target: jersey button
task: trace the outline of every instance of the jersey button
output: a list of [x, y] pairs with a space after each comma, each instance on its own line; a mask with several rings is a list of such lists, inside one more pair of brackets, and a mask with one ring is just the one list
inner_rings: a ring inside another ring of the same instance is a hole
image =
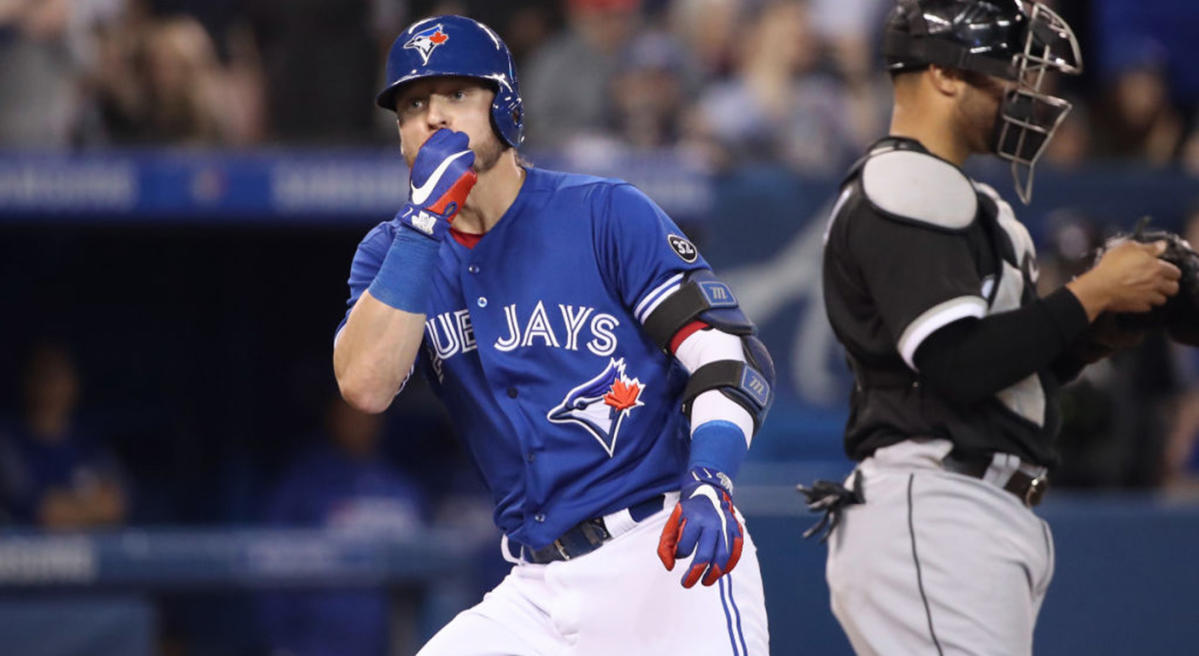
[[535, 461], [536, 457], [535, 453], [530, 451], [526, 455], [526, 460], [528, 463], [532, 463]]
[[483, 308], [487, 306], [487, 299], [484, 297], [480, 297], [477, 299], [477, 303], [478, 307]]
[[545, 514], [541, 513], [538, 513], [534, 515], [534, 520], [538, 522], [543, 522], [547, 519], [546, 518]]
[[506, 391], [508, 397], [514, 399], [518, 397], [518, 390], [513, 387], [509, 387]]
[[473, 265], [469, 265], [467, 269], [469, 273], [473, 274], [477, 274], [479, 271], [479, 267], [476, 265], [471, 264]]

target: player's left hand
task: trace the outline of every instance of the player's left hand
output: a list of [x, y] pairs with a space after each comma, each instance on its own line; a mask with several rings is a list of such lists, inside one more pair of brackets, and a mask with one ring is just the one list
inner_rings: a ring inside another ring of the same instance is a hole
[[744, 532], [735, 512], [731, 496], [732, 483], [724, 473], [705, 467], [696, 467], [687, 472], [680, 499], [662, 532], [657, 552], [667, 570], [673, 570], [677, 558], [685, 558], [694, 552], [691, 566], [682, 579], [683, 588], [691, 588], [703, 575], [703, 584], [710, 587], [719, 577], [733, 569], [741, 556]]

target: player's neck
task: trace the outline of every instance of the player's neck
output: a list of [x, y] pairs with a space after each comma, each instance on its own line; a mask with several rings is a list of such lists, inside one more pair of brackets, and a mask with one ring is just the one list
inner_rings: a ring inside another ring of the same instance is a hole
[[479, 174], [478, 180], [468, 196], [462, 209], [454, 221], [454, 228], [462, 232], [474, 234], [482, 234], [488, 232], [511, 206], [517, 197], [525, 179], [525, 171], [518, 163], [515, 149], [509, 149], [504, 152], [497, 163], [489, 170]]
[[964, 139], [951, 128], [953, 124], [950, 117], [937, 116], [926, 108], [908, 107], [902, 104], [896, 104], [893, 114], [890, 129], [890, 135], [913, 139], [921, 143], [929, 152], [958, 166], [962, 166], [971, 153], [969, 146]]

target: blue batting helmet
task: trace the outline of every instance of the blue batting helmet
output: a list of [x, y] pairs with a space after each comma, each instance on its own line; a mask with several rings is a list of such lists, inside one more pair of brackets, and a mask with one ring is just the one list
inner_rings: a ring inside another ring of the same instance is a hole
[[386, 66], [387, 85], [376, 97], [377, 105], [395, 111], [395, 96], [402, 85], [417, 79], [439, 76], [460, 76], [486, 80], [495, 86], [496, 95], [491, 108], [492, 124], [503, 140], [511, 146], [517, 146], [523, 141], [523, 110], [513, 61], [508, 48], [495, 32], [484, 24], [462, 16], [449, 15], [424, 19], [411, 25], [397, 37], [390, 50]]

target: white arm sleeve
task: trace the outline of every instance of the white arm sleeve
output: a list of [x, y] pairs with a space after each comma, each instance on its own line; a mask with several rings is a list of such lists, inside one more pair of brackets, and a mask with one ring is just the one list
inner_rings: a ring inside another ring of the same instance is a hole
[[[697, 331], [685, 339], [675, 352], [675, 357], [690, 373], [694, 373], [699, 367], [712, 362], [723, 360], [745, 361], [741, 337], [711, 328]], [[718, 390], [712, 389], [699, 394], [691, 404], [690, 421], [691, 431], [709, 421], [720, 420], [732, 422], [740, 428], [748, 446], [752, 440], [754, 423], [751, 416], [742, 406], [728, 398]]]

